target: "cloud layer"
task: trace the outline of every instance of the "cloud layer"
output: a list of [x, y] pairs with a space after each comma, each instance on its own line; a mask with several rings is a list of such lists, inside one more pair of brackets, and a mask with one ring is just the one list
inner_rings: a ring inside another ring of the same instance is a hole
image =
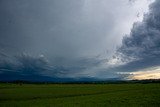
[[[74, 78], [83, 77], [110, 78], [122, 78], [116, 73], [119, 72], [126, 71], [128, 72], [151, 66], [159, 65], [159, 40], [160, 17], [158, 9], [160, 4], [158, 0], [153, 3], [150, 7], [149, 13], [145, 14], [144, 18], [142, 22], [137, 22], [132, 26], [135, 21], [141, 21], [143, 17], [143, 13], [147, 11], [150, 1], [144, 0], [131, 2], [124, 0], [100, 0], [102, 1], [94, 0], [70, 0], [66, 1], [52, 0], [54, 1], [46, 0], [37, 0], [31, 1], [21, 0], [9, 1], [1, 0], [0, 3], [0, 45], [0, 75], [4, 74], [17, 75], [40, 75], [54, 77], [56, 76], [61, 77], [70, 77]], [[131, 28], [131, 33], [127, 36], [123, 38], [125, 34], [129, 33]], [[117, 45], [119, 47], [117, 51], [116, 50]], [[115, 55], [112, 54], [116, 51]]]

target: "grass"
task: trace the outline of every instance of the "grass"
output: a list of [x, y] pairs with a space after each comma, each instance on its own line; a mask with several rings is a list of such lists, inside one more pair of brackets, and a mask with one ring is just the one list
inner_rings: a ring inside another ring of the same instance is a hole
[[0, 107], [113, 107], [156, 107], [160, 106], [160, 83], [138, 84], [140, 83], [134, 84], [25, 84], [21, 85], [8, 83], [9, 84], [2, 84], [1, 82], [0, 87]]

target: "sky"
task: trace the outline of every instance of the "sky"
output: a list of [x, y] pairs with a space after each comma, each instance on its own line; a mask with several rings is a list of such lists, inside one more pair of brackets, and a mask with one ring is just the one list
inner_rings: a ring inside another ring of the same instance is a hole
[[1, 80], [20, 79], [25, 79], [38, 78], [42, 80], [47, 77], [50, 78], [72, 78], [76, 79], [83, 78], [110, 79], [121, 79], [125, 80], [132, 79], [156, 79], [160, 78], [160, 11], [159, 13], [160, 4], [160, 0], [29, 0], [0, 0], [0, 74]]

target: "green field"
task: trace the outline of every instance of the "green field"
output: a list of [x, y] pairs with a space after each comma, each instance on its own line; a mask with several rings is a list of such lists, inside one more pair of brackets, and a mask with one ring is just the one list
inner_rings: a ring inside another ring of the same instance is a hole
[[111, 106], [118, 107], [156, 107], [160, 106], [160, 83], [156, 83], [142, 84], [139, 83], [135, 84], [25, 84], [21, 85], [17, 84], [11, 84], [1, 83], [0, 86], [0, 107], [113, 107]]

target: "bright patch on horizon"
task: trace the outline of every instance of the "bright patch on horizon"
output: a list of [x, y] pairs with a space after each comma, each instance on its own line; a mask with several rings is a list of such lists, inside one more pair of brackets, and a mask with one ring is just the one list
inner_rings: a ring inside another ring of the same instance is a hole
[[138, 80], [151, 79], [160, 79], [160, 67], [155, 67], [151, 68], [139, 71], [135, 72], [133, 72], [129, 73], [129, 77], [128, 75], [127, 79], [132, 80]]

